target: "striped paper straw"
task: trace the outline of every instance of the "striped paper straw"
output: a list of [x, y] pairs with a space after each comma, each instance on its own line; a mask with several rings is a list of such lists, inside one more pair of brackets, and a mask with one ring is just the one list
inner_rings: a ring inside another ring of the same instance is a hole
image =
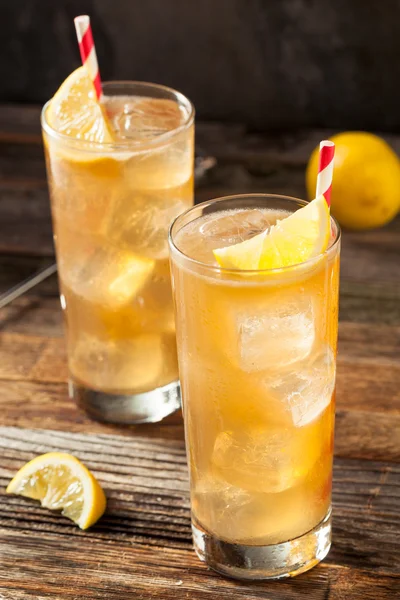
[[335, 149], [335, 144], [329, 140], [325, 140], [320, 142], [319, 164], [316, 188], [316, 198], [323, 194], [329, 207], [331, 203], [331, 194], [333, 170]]
[[101, 100], [102, 93], [102, 89], [97, 57], [90, 23], [90, 19], [88, 15], [82, 15], [75, 18], [74, 20], [78, 41], [82, 62], [83, 65], [87, 68], [89, 76], [91, 79], [95, 88], [97, 99]]

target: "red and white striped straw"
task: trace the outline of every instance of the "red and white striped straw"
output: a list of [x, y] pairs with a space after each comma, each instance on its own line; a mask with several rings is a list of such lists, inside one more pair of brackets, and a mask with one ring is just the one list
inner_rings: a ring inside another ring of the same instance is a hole
[[318, 169], [318, 173], [316, 187], [316, 198], [323, 194], [329, 207], [330, 206], [331, 200], [331, 194], [333, 171], [335, 148], [335, 144], [329, 140], [325, 140], [320, 142], [319, 164]]
[[78, 41], [82, 62], [83, 65], [87, 68], [89, 76], [91, 79], [95, 88], [97, 99], [100, 100], [102, 95], [102, 89], [97, 57], [90, 23], [90, 19], [88, 15], [82, 15], [75, 18], [74, 20]]

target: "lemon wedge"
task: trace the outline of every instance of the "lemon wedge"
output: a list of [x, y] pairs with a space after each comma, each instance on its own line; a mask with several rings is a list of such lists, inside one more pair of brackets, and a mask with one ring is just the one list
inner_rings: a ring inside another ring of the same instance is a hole
[[103, 490], [91, 472], [76, 458], [70, 454], [53, 452], [38, 456], [23, 466], [17, 473], [7, 487], [7, 493], [19, 495], [41, 501], [41, 506], [54, 510], [62, 510], [62, 514], [74, 521], [82, 529], [86, 529], [95, 523], [102, 515], [106, 507], [106, 498]]
[[88, 75], [86, 68], [82, 66], [72, 72], [62, 84], [51, 101], [47, 111], [47, 120], [50, 126], [58, 132], [74, 138], [90, 142], [103, 143], [111, 143], [113, 139], [108, 121], [103, 107], [96, 97], [95, 89]]
[[276, 223], [269, 231], [265, 231], [249, 239], [234, 245], [214, 250], [214, 255], [219, 265], [224, 268], [248, 270], [263, 269], [276, 269], [301, 263], [324, 252], [328, 246], [331, 232], [329, 207], [322, 195], [288, 217]]

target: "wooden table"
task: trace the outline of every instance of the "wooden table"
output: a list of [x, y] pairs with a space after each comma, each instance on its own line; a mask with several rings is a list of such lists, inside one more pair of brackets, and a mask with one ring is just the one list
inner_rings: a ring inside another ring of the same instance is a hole
[[[232, 599], [391, 600], [400, 597], [400, 536], [399, 525], [400, 503], [400, 218], [381, 230], [343, 234], [340, 335], [338, 375], [336, 451], [333, 494], [334, 508], [333, 548], [326, 560], [313, 570], [293, 580], [249, 585], [223, 579], [200, 563], [192, 550], [186, 465], [181, 414], [175, 414], [160, 425], [129, 427], [106, 425], [89, 420], [67, 397], [67, 375], [56, 276], [0, 311], [0, 599], [143, 599], [160, 598], [204, 600]], [[1, 107], [0, 112], [0, 292], [53, 260], [50, 217], [37, 107]], [[311, 148], [328, 132], [311, 132], [269, 137], [247, 133], [242, 126], [198, 125], [197, 141], [205, 151], [217, 157], [218, 165], [198, 187], [197, 200], [246, 191], [271, 191], [303, 196], [304, 166]], [[5, 484], [25, 461], [50, 449], [73, 452], [91, 468], [103, 484], [108, 497], [108, 512], [95, 527], [84, 533], [59, 514], [53, 514], [22, 498], [5, 495]], [[398, 150], [400, 139], [391, 138]]]

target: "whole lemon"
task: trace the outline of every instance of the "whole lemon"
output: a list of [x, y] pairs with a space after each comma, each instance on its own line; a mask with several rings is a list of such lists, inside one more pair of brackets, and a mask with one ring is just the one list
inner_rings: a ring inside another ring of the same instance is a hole
[[[367, 229], [381, 226], [387, 223], [395, 217], [400, 208], [400, 161], [396, 154], [386, 142], [378, 136], [365, 132], [344, 132], [329, 138], [336, 144], [331, 199], [331, 211], [342, 226], [352, 229]], [[310, 157], [306, 172], [306, 181], [307, 191], [310, 199], [314, 198], [315, 194], [318, 165], [319, 148], [315, 148]]]

